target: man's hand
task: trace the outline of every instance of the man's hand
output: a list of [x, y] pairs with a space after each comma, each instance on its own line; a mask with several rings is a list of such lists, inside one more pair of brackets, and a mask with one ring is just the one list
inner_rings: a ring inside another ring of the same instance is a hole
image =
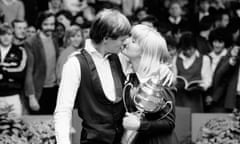
[[137, 114], [133, 113], [128, 113], [128, 111], [123, 119], [123, 127], [128, 130], [138, 130], [140, 126], [140, 118]]
[[29, 95], [29, 104], [30, 108], [34, 111], [38, 111], [40, 108], [40, 106], [34, 94], [30, 94], [32, 95]]

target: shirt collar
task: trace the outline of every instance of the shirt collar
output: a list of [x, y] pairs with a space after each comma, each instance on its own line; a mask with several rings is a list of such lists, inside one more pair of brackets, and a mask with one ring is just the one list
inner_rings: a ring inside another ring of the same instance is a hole
[[225, 47], [220, 54], [216, 54], [216, 53], [212, 51], [209, 55], [212, 57], [222, 57], [226, 55], [227, 53], [227, 49]]
[[94, 55], [105, 60], [106, 59], [107, 59], [109, 55], [110, 55], [112, 54], [107, 54], [104, 56], [95, 49], [97, 48], [95, 48], [91, 39], [87, 39], [85, 45], [85, 50], [92, 54], [93, 55]]
[[170, 16], [169, 19], [170, 22], [175, 24], [179, 24], [181, 20], [181, 16], [180, 16], [176, 18]]

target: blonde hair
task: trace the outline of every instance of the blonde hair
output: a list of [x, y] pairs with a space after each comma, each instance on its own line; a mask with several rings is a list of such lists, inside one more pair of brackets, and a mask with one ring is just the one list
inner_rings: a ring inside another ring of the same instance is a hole
[[71, 40], [70, 42], [71, 37], [73, 37], [79, 33], [77, 32], [81, 32], [82, 40], [81, 44], [79, 45], [79, 49], [80, 48], [84, 47], [85, 42], [85, 38], [84, 40], [82, 29], [78, 27], [71, 26], [65, 33], [63, 40], [64, 44], [63, 42], [63, 47], [65, 48], [71, 45]]
[[140, 24], [137, 25], [133, 26], [131, 33], [133, 38], [138, 44], [142, 50], [142, 54], [139, 66], [137, 71], [142, 75], [148, 76], [158, 71], [159, 69], [160, 64], [168, 64], [171, 62], [169, 61], [170, 55], [168, 51], [167, 46], [165, 39], [161, 36], [161, 34], [154, 29], [148, 26]]

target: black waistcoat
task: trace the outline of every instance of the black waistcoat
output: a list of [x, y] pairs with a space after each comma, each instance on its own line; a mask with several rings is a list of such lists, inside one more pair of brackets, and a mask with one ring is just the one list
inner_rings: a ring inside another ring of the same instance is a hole
[[[81, 81], [76, 100], [75, 107], [77, 107], [79, 115], [83, 120], [82, 126], [83, 126], [81, 137], [81, 143], [88, 143], [109, 144], [115, 144], [119, 141], [121, 137], [123, 132], [122, 121], [125, 111], [123, 105], [122, 99], [118, 100], [117, 102], [113, 102], [106, 98], [100, 80], [96, 67], [90, 55], [84, 50], [82, 50], [81, 54], [77, 55], [79, 61], [81, 66]], [[121, 79], [123, 85], [125, 78], [124, 74], [122, 71], [121, 65], [117, 55], [114, 56], [114, 61], [117, 66], [118, 74]]]

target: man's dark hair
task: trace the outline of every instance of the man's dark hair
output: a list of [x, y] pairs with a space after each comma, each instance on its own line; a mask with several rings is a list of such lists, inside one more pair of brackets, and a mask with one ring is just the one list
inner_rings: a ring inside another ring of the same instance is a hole
[[15, 19], [11, 22], [11, 26], [14, 28], [16, 23], [26, 23], [27, 25], [27, 21], [23, 20]]
[[187, 50], [192, 48], [196, 48], [196, 39], [195, 35], [191, 32], [184, 32], [180, 39], [179, 43], [178, 47], [179, 45], [179, 49], [183, 50]]
[[55, 16], [54, 13], [47, 11], [43, 11], [45, 12], [40, 12], [38, 16], [38, 18], [36, 23], [36, 27], [37, 29], [41, 29], [41, 26], [44, 20], [46, 20], [48, 18], [53, 16], [54, 17]]

